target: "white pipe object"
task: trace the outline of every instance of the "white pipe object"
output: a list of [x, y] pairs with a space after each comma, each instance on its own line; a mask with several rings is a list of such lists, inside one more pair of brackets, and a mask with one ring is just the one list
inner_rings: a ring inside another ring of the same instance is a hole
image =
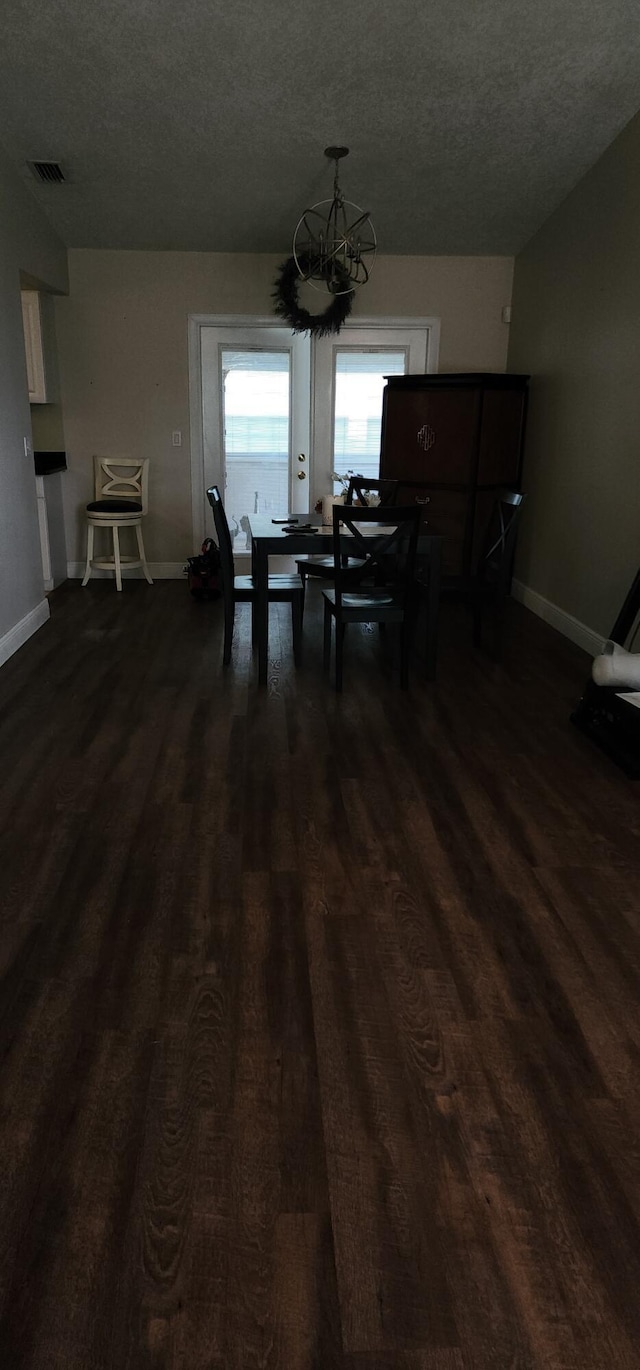
[[600, 686], [629, 688], [640, 690], [640, 654], [630, 652], [613, 642], [607, 642], [604, 647], [603, 653], [594, 659], [592, 665], [592, 677], [595, 683]]

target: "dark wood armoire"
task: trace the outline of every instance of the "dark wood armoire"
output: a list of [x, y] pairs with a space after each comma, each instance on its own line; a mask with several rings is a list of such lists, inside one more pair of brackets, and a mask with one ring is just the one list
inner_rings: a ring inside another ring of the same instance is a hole
[[521, 471], [527, 397], [528, 375], [477, 373], [389, 376], [383, 394], [380, 476], [399, 480], [398, 503], [427, 499], [424, 516], [429, 530], [443, 535], [443, 572], [452, 575], [469, 574], [476, 564], [498, 488], [520, 489]]

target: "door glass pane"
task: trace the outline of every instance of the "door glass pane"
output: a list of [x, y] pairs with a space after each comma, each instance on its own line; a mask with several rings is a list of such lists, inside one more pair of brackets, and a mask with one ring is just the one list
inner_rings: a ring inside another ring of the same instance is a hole
[[290, 354], [284, 351], [244, 350], [223, 350], [221, 354], [223, 410], [223, 447], [225, 478], [224, 501], [235, 550], [243, 551], [250, 548], [248, 533], [248, 515], [257, 513], [271, 517], [285, 517], [289, 511], [290, 395]]
[[[377, 478], [379, 474], [381, 435], [382, 399], [386, 375], [405, 374], [407, 360], [406, 349], [338, 349], [335, 353], [335, 396], [333, 450], [333, 470], [341, 475], [356, 474]], [[335, 482], [334, 493], [340, 493], [341, 486]]]

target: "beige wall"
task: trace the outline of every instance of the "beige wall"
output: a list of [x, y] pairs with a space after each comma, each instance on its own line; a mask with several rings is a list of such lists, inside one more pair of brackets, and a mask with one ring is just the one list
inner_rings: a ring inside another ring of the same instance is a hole
[[66, 249], [45, 220], [37, 204], [0, 151], [0, 660], [3, 656], [3, 639], [16, 645], [14, 631], [43, 604], [44, 590], [33, 459], [25, 457], [24, 438], [31, 440], [31, 422], [27, 383], [20, 289], [20, 272], [30, 277], [33, 284], [54, 290], [66, 289]]
[[529, 496], [522, 527], [516, 574], [526, 585], [601, 635], [608, 632], [640, 562], [640, 116], [634, 119], [516, 259], [508, 369], [533, 373], [523, 482]]
[[[180, 562], [191, 550], [188, 355], [188, 314], [271, 314], [273, 280], [281, 258], [273, 256], [74, 250], [69, 252], [70, 296], [57, 302], [57, 331], [68, 470], [65, 480], [67, 535], [70, 561], [81, 561], [84, 551], [83, 509], [91, 494], [91, 457], [94, 452], [147, 456], [153, 464], [145, 542], [151, 562]], [[441, 320], [440, 370], [505, 370], [509, 329], [501, 321], [501, 308], [510, 302], [513, 264], [511, 258], [382, 258], [377, 263], [370, 284], [357, 295], [353, 316], [438, 316]], [[171, 432], [182, 429], [183, 448], [171, 447]]]

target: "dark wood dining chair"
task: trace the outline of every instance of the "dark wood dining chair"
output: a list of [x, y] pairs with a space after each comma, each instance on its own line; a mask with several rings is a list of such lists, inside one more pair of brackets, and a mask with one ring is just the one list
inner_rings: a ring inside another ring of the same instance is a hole
[[[398, 481], [389, 479], [372, 479], [357, 475], [350, 478], [345, 506], [368, 507], [371, 496], [379, 497], [379, 506], [394, 505]], [[320, 555], [296, 557], [296, 565], [305, 590], [307, 577], [314, 577], [330, 583], [333, 579], [333, 555]], [[350, 570], [359, 569], [363, 559], [357, 557], [351, 558], [343, 553], [343, 566]]]
[[497, 494], [489, 519], [475, 571], [469, 576], [444, 575], [441, 579], [441, 598], [466, 601], [472, 609], [474, 646], [483, 646], [483, 616], [486, 609], [490, 610], [493, 626], [493, 639], [490, 653], [498, 660], [501, 654], [506, 601], [509, 593], [519, 520], [526, 495], [513, 490], [502, 489]]
[[350, 479], [345, 503], [349, 505], [359, 504], [366, 507], [371, 504], [371, 497], [374, 497], [379, 505], [388, 506], [394, 505], [397, 501], [398, 479], [388, 479], [370, 478], [360, 475], [354, 475]]
[[[235, 605], [240, 602], [250, 603], [252, 607], [252, 640], [255, 636], [253, 630], [253, 611], [257, 596], [251, 575], [235, 575], [232, 544], [227, 517], [218, 487], [214, 485], [207, 490], [207, 498], [212, 508], [215, 528], [220, 554], [220, 575], [224, 608], [224, 637], [223, 664], [228, 665], [231, 659], [232, 643], [235, 618]], [[299, 665], [301, 654], [301, 638], [303, 589], [299, 577], [290, 575], [268, 575], [268, 598], [270, 602], [290, 602], [292, 614], [292, 632], [294, 661]]]
[[[357, 622], [400, 623], [400, 679], [402, 688], [408, 688], [409, 659], [417, 599], [417, 588], [415, 576], [416, 553], [421, 511], [419, 507], [351, 507], [346, 505], [333, 507], [333, 586], [324, 589], [324, 669], [330, 666], [332, 620], [335, 620], [335, 684], [337, 692], [342, 690], [344, 638], [347, 624]], [[353, 569], [342, 565], [342, 539], [345, 532], [351, 533], [361, 565]], [[361, 530], [364, 524], [381, 524], [381, 515], [384, 522], [378, 537], [365, 536]]]

